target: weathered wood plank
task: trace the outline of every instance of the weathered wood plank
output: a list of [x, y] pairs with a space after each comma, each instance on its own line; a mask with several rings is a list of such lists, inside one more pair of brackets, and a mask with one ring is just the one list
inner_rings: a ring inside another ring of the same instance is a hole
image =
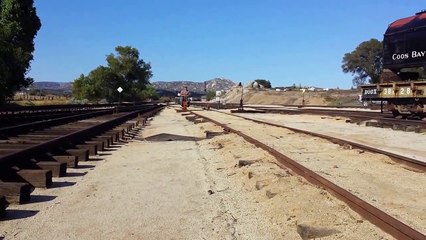
[[31, 197], [31, 192], [35, 189], [29, 183], [17, 182], [0, 182], [0, 196], [5, 196], [7, 201], [12, 204], [21, 204], [30, 201]]
[[98, 137], [93, 138], [90, 140], [95, 141], [102, 141], [104, 146], [104, 148], [109, 148], [112, 144], [112, 137], [108, 136], [100, 136]]
[[52, 185], [52, 171], [48, 170], [38, 169], [23, 169], [18, 171], [17, 170], [17, 174], [30, 184], [35, 187], [46, 188]]
[[78, 161], [88, 161], [89, 159], [89, 150], [87, 149], [67, 149], [66, 152], [71, 155], [77, 157]]
[[97, 148], [97, 151], [103, 151], [104, 149], [104, 142], [100, 140], [96, 141], [92, 140], [90, 141], [85, 141], [86, 144], [95, 144]]
[[89, 151], [89, 155], [93, 156], [96, 155], [97, 155], [97, 145], [95, 144], [78, 144], [74, 146], [79, 149], [87, 149]]
[[41, 169], [48, 170], [52, 171], [52, 176], [55, 177], [62, 177], [66, 176], [67, 167], [67, 163], [63, 162], [49, 161], [40, 161], [35, 164], [41, 168]]
[[4, 218], [6, 215], [6, 209], [8, 205], [8, 204], [5, 197], [4, 196], [0, 196], [0, 218]]
[[67, 165], [67, 167], [73, 168], [77, 168], [78, 166], [78, 157], [76, 156], [61, 156], [55, 155], [51, 157], [56, 161], [62, 163], [66, 163]]

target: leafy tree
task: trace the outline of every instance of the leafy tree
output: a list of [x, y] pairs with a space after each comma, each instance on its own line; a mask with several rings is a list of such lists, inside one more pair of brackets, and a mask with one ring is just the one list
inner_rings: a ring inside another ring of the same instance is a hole
[[36, 10], [33, 6], [33, 0], [0, 0], [0, 104], [13, 96], [14, 92], [18, 90], [22, 87], [28, 87], [33, 81], [33, 79], [25, 76], [30, 68], [30, 63], [33, 58], [34, 44], [33, 40], [41, 26], [40, 20], [36, 14]]
[[147, 85], [145, 89], [141, 91], [140, 95], [142, 96], [142, 99], [147, 99], [158, 100], [160, 97], [158, 93], [156, 91], [153, 85]]
[[123, 47], [118, 45], [115, 49], [118, 54], [116, 57], [114, 54], [109, 54], [106, 60], [111, 71], [119, 77], [113, 83], [113, 85], [118, 82], [121, 87], [126, 90], [122, 92], [124, 99], [129, 100], [136, 100], [141, 97], [140, 94], [140, 90], [144, 90], [147, 84], [149, 84], [149, 79], [153, 76], [151, 71], [151, 67], [149, 63], [145, 63], [143, 59], [139, 59], [139, 51], [136, 49], [129, 46]]
[[108, 66], [100, 66], [93, 70], [86, 76], [82, 75], [73, 82], [73, 94], [76, 99], [87, 99], [93, 101], [104, 99], [110, 102], [119, 100], [119, 94], [116, 88], [120, 87], [124, 90], [121, 94], [121, 100], [128, 101], [136, 101], [148, 98], [156, 98], [154, 88], [149, 86], [149, 80], [152, 76], [151, 67], [149, 63], [145, 63], [142, 59], [139, 59], [139, 54], [138, 50], [129, 46], [124, 47], [120, 46], [115, 48], [117, 55], [109, 54], [106, 59]]
[[254, 80], [254, 81], [263, 86], [266, 88], [271, 88], [271, 84], [270, 81], [262, 79], [258, 79]]
[[75, 80], [74, 81], [72, 85], [72, 94], [74, 98], [79, 99], [84, 99], [85, 94], [85, 90], [84, 87], [86, 83], [86, 76], [85, 78], [84, 74], [81, 74], [79, 78]]
[[345, 74], [350, 72], [355, 75], [352, 81], [354, 86], [357, 86], [366, 83], [367, 79], [371, 83], [378, 83], [380, 79], [379, 79], [382, 68], [383, 57], [382, 42], [376, 39], [370, 39], [369, 41], [365, 41], [358, 45], [356, 49], [350, 53], [346, 53], [343, 58], [342, 63], [342, 69]]

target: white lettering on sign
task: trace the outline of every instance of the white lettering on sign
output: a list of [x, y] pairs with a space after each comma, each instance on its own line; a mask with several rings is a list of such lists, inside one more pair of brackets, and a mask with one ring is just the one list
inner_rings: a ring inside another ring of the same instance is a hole
[[386, 95], [393, 95], [393, 91], [394, 93], [393, 88], [384, 88], [383, 90], [383, 94]]
[[412, 55], [411, 53], [412, 58], [424, 57], [426, 53], [426, 51], [412, 51]]
[[402, 95], [410, 95], [411, 93], [411, 88], [409, 87], [405, 88], [400, 88], [400, 90], [399, 94]]
[[364, 89], [364, 95], [378, 94], [377, 93], [377, 89]]
[[392, 59], [395, 60], [402, 60], [412, 58], [412, 59], [422, 57], [426, 57], [426, 51], [412, 51], [411, 54], [407, 53], [395, 53], [392, 55]]
[[408, 53], [404, 53], [402, 54], [393, 54], [392, 57], [393, 60], [398, 60], [407, 59], [409, 58], [409, 54]]

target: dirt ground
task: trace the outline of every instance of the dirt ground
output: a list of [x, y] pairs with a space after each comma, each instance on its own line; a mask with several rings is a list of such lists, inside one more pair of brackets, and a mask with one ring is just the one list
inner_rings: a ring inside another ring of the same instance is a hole
[[[375, 154], [355, 149], [349, 146], [340, 146], [318, 138], [292, 132], [285, 129], [259, 124], [211, 111], [196, 112], [212, 118], [265, 143], [340, 186], [343, 187], [362, 199], [377, 207], [421, 232], [426, 233], [426, 206], [424, 202], [426, 198], [426, 173], [415, 171], [406, 166], [397, 164], [387, 157], [379, 154]], [[240, 114], [253, 118], [285, 125], [333, 136], [390, 151], [398, 154], [415, 158], [426, 162], [426, 151], [424, 147], [425, 134], [419, 134], [411, 132], [400, 132], [389, 129], [373, 128], [346, 123], [343, 118], [325, 118], [321, 116], [305, 116], [266, 114]]]
[[239, 103], [242, 96], [244, 104], [248, 104], [291, 105], [302, 105], [303, 101], [305, 105], [342, 106], [358, 106], [362, 105], [358, 101], [358, 96], [361, 92], [357, 90], [334, 90], [324, 91], [325, 90], [310, 91], [306, 90], [305, 93], [298, 89], [285, 91], [277, 91], [273, 89], [257, 89], [245, 87], [242, 92], [241, 88], [237, 87], [234, 87], [221, 97], [220, 101], [224, 103]]
[[[205, 131], [221, 132], [223, 130], [210, 123], [195, 124], [188, 121], [172, 107], [168, 107], [152, 120], [133, 140], [102, 153], [91, 161], [85, 162], [77, 169], [69, 169], [69, 177], [54, 179], [54, 188], [34, 190], [32, 203], [8, 207], [8, 218], [0, 222], [0, 233], [7, 239], [308, 239], [308, 235], [328, 239], [394, 239], [370, 223], [325, 191], [310, 184], [287, 169], [280, 167], [278, 162], [268, 154], [233, 134], [221, 134], [207, 140]], [[409, 173], [402, 182], [417, 182], [417, 186], [424, 186], [425, 174], [413, 173], [393, 165], [383, 158], [380, 165], [371, 169], [388, 166], [394, 174]], [[361, 171], [351, 171], [352, 166], [342, 160], [332, 174], [343, 184], [350, 184], [350, 174], [359, 175]], [[421, 213], [424, 209], [425, 191], [412, 184], [405, 188], [408, 194], [416, 194]], [[286, 147], [287, 151], [314, 158], [312, 153], [307, 152], [306, 141]], [[400, 175], [394, 175], [384, 190], [399, 204], [398, 196], [391, 191], [396, 185]], [[352, 188], [366, 196], [373, 196], [376, 190], [361, 184]], [[318, 169], [328, 173], [331, 162]], [[336, 119], [321, 119], [333, 123]], [[360, 176], [374, 176], [372, 172]], [[391, 209], [402, 207], [395, 204]], [[383, 198], [374, 199], [381, 203]], [[365, 178], [364, 185], [370, 181]], [[355, 157], [360, 153], [352, 152]], [[369, 191], [360, 191], [364, 187]], [[281, 134], [275, 131], [274, 136]], [[279, 143], [269, 140], [273, 144]]]

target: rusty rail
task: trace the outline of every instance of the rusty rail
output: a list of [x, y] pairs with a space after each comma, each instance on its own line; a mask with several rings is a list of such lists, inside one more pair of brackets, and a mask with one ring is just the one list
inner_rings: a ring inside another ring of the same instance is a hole
[[[230, 114], [230, 115], [241, 118], [258, 123], [287, 129], [292, 131], [301, 133], [321, 138], [325, 139], [336, 144], [343, 145], [347, 144], [357, 148], [375, 153], [382, 154], [388, 156], [397, 163], [401, 163], [424, 172], [426, 171], [426, 163], [418, 160], [397, 154], [389, 152], [379, 149], [358, 143], [338, 138], [318, 133], [316, 133], [300, 129], [290, 127], [278, 124], [263, 121], [242, 116]], [[227, 112], [223, 114], [228, 114]]]

